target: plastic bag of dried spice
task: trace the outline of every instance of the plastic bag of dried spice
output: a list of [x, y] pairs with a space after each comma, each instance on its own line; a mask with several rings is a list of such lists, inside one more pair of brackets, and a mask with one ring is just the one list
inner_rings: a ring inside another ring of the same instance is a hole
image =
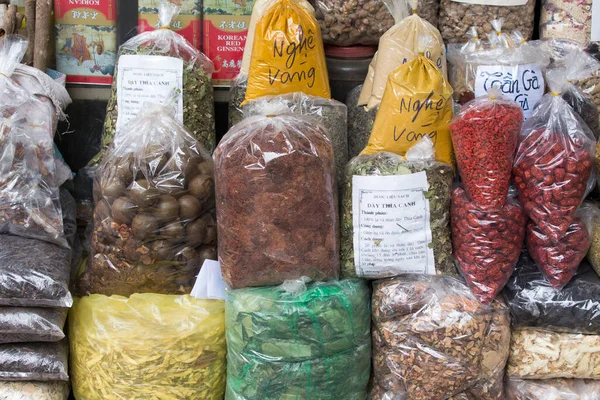
[[[489, 326], [494, 314], [493, 308], [480, 302], [463, 282], [453, 277], [414, 275], [405, 276], [374, 282], [372, 299], [373, 339], [373, 390], [371, 394], [373, 400], [407, 398], [416, 400], [445, 399], [469, 389], [480, 381], [482, 372], [482, 359], [486, 348], [504, 347], [505, 335], [489, 334]], [[493, 345], [487, 339], [495, 341]], [[500, 364], [489, 360], [491, 364]]]
[[136, 293], [182, 294], [190, 292], [204, 259], [216, 260], [217, 231], [215, 226], [213, 164], [209, 154], [186, 130], [177, 120], [175, 108], [169, 104], [159, 105], [146, 103], [142, 112], [120, 129], [111, 148], [102, 161], [95, 175], [94, 184], [95, 207], [93, 232], [91, 236], [92, 253], [88, 260], [88, 266], [77, 278], [76, 291], [81, 295], [94, 293], [126, 296]]
[[130, 297], [93, 295], [77, 299], [69, 315], [69, 333], [71, 356], [71, 374], [74, 396], [81, 400], [143, 400], [156, 398], [222, 400], [225, 390], [226, 354], [224, 301], [199, 299], [187, 296], [148, 294], [135, 294]]
[[[351, 160], [346, 169], [342, 192], [341, 211], [341, 263], [343, 276], [376, 279], [395, 276], [404, 273], [445, 274], [457, 275], [452, 256], [449, 221], [450, 196], [454, 171], [449, 164], [434, 161], [432, 143], [427, 137], [410, 149], [406, 159], [393, 153], [383, 152], [370, 155], [360, 155]], [[413, 248], [409, 256], [408, 248]]]
[[230, 130], [219, 144], [215, 153], [215, 174], [220, 260], [224, 278], [233, 288], [274, 285], [304, 276], [317, 280], [336, 279], [339, 273], [338, 207], [333, 148], [323, 125], [311, 117], [291, 114], [288, 108], [267, 107], [264, 111], [265, 115], [246, 118]]
[[587, 203], [592, 213], [591, 226], [592, 224], [591, 233], [591, 243], [590, 248], [587, 255], [587, 259], [593, 267], [596, 272], [600, 275], [600, 212], [599, 203]]
[[211, 154], [216, 145], [213, 91], [211, 80], [214, 67], [211, 61], [177, 33], [168, 29], [181, 9], [167, 0], [161, 0], [158, 13], [162, 29], [142, 33], [125, 42], [119, 49], [111, 96], [107, 106], [107, 112], [102, 135], [102, 150], [91, 162], [99, 162], [114, 139], [116, 133], [141, 111], [145, 102], [160, 102], [170, 97], [174, 89], [178, 91], [177, 106], [177, 120], [183, 124], [194, 138]]
[[498, 86], [494, 86], [487, 91], [487, 96], [476, 99], [466, 104], [452, 122], [450, 126], [456, 159], [462, 182], [469, 199], [480, 206], [502, 207], [507, 197], [515, 154], [523, 121], [523, 113], [518, 104], [503, 97]]
[[527, 248], [533, 259], [553, 287], [562, 288], [569, 282], [574, 275], [580, 263], [585, 257], [591, 245], [591, 236], [593, 213], [590, 206], [584, 204], [576, 213], [574, 218], [564, 234], [559, 240], [554, 240], [543, 232], [541, 228], [530, 222], [527, 227], [526, 236]]
[[510, 277], [519, 258], [524, 241], [527, 218], [522, 207], [514, 197], [509, 197], [504, 205], [497, 207], [481, 207], [474, 201], [470, 201], [466, 192], [461, 186], [453, 190], [451, 214], [453, 251], [458, 267], [475, 296], [485, 303], [492, 301], [502, 289]]
[[513, 170], [515, 184], [519, 193], [519, 198], [529, 216], [537, 226], [542, 234], [555, 241], [560, 239], [567, 231], [581, 202], [595, 183], [593, 172], [594, 155], [596, 142], [593, 134], [583, 121], [563, 99], [560, 94], [566, 80], [565, 70], [552, 70], [547, 75], [552, 92], [545, 95], [533, 114], [525, 123], [521, 132], [521, 141], [518, 147]]
[[536, 380], [513, 378], [508, 378], [506, 384], [506, 400], [598, 400], [600, 391], [600, 381], [579, 379], [550, 379]]

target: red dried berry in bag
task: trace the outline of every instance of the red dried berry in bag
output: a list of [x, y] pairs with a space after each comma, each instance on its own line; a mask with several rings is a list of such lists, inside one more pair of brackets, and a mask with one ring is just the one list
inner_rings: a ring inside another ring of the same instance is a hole
[[473, 201], [469, 201], [465, 190], [460, 186], [454, 190], [452, 197], [451, 216], [453, 249], [459, 269], [475, 296], [481, 301], [485, 303], [491, 302], [504, 287], [511, 275], [518, 261], [525, 235], [526, 217], [522, 207], [514, 198], [509, 197], [504, 206], [496, 208], [480, 207]]
[[516, 148], [523, 121], [523, 112], [517, 103], [500, 97], [501, 91], [493, 86], [488, 93], [488, 97], [478, 98], [466, 104], [455, 118], [451, 124], [451, 133], [457, 162], [464, 188], [469, 198], [481, 206], [503, 206], [506, 199], [509, 187]]

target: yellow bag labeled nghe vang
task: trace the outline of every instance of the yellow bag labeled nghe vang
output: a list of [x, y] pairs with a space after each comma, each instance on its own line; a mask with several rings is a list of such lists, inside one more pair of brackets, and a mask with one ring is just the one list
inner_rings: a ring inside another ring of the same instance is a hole
[[296, 92], [327, 98], [331, 97], [324, 51], [320, 28], [314, 16], [304, 7], [295, 0], [277, 0], [262, 17], [257, 24], [253, 43], [246, 96], [244, 104], [249, 101], [268, 95], [278, 95]]
[[453, 113], [452, 96], [453, 92], [443, 73], [439, 70], [434, 62], [426, 57], [424, 53], [420, 53], [414, 60], [397, 68], [389, 77], [380, 108], [377, 115], [367, 147], [363, 150], [362, 154], [372, 154], [377, 152], [386, 151], [404, 156], [409, 149], [424, 136], [428, 136], [434, 144], [436, 160], [454, 165], [453, 150], [449, 126]]

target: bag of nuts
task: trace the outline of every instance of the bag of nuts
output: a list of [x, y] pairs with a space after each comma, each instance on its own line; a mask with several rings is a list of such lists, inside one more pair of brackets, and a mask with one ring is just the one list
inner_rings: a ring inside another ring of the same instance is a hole
[[76, 286], [79, 294], [99, 294], [128, 296], [135, 293], [184, 294], [190, 292], [204, 259], [216, 260], [216, 244], [217, 234], [214, 211], [213, 165], [209, 154], [186, 130], [177, 120], [175, 106], [146, 104], [142, 112], [119, 131], [112, 146], [96, 172], [94, 183], [94, 228], [91, 240], [92, 253], [86, 270], [78, 279]]

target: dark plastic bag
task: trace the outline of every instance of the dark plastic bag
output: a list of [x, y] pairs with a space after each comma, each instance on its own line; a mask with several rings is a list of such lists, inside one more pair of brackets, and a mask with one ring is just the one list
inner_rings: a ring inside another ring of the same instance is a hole
[[64, 341], [52, 343], [4, 344], [0, 346], [0, 380], [17, 381], [68, 381], [68, 344], [66, 340], [62, 340]]
[[65, 336], [63, 330], [67, 316], [68, 308], [31, 308], [9, 307], [0, 307], [0, 343], [50, 342], [56, 342], [62, 340]]

